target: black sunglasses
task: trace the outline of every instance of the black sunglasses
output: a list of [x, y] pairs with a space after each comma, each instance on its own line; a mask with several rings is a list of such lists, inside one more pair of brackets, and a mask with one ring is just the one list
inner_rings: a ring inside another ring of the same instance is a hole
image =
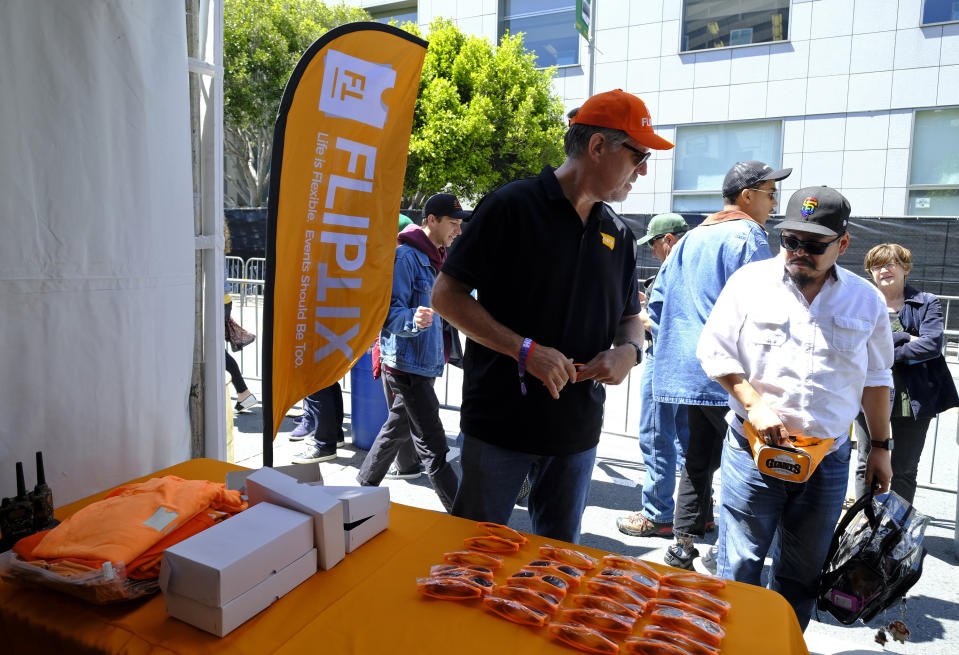
[[641, 165], [648, 160], [652, 153], [651, 151], [644, 152], [624, 142], [622, 146], [627, 149], [639, 156], [638, 161], [635, 161], [635, 166], [637, 167]]
[[836, 238], [826, 242], [810, 241], [803, 241], [793, 236], [787, 236], [781, 232], [780, 239], [781, 246], [788, 251], [795, 251], [801, 249], [811, 255], [821, 255], [825, 253], [829, 246], [842, 238], [842, 234]]

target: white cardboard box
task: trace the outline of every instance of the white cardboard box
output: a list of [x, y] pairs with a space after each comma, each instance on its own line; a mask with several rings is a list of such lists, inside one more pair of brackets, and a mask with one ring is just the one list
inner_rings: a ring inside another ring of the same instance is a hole
[[345, 538], [345, 549], [348, 554], [388, 527], [388, 516], [390, 500], [388, 487], [346, 486], [323, 486], [322, 489], [336, 498], [342, 503]]
[[[322, 475], [319, 464], [292, 464], [281, 466], [273, 467], [273, 469], [294, 478], [299, 482], [314, 483], [314, 482], [323, 483]], [[228, 472], [226, 476], [226, 488], [232, 490], [239, 490], [245, 493], [245, 482], [247, 477], [256, 472], [257, 469], [246, 469]]]
[[249, 475], [246, 480], [247, 496], [251, 506], [264, 502], [282, 506], [312, 516], [314, 545], [318, 551], [319, 569], [328, 570], [342, 560], [346, 552], [344, 540], [344, 509], [341, 502], [326, 492], [325, 487], [299, 483], [294, 479], [271, 468], [262, 468]]
[[268, 577], [301, 557], [314, 547], [313, 541], [312, 518], [305, 514], [267, 503], [260, 503], [171, 547], [164, 551], [159, 581], [164, 594], [173, 593], [209, 606], [222, 606], [259, 584]]
[[261, 582], [222, 606], [212, 607], [201, 603], [193, 599], [170, 592], [164, 594], [167, 614], [220, 637], [224, 636], [266, 608], [307, 579], [316, 572], [316, 549], [314, 548], [298, 559], [278, 571], [274, 572]]

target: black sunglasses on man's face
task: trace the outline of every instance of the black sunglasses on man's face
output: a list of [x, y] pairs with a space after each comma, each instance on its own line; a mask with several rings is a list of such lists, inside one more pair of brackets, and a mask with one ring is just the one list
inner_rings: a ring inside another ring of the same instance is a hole
[[808, 254], [813, 255], [820, 255], [824, 254], [830, 245], [841, 239], [841, 235], [829, 241], [824, 242], [814, 241], [803, 241], [793, 236], [781, 233], [780, 242], [782, 247], [790, 252], [802, 249]]
[[636, 167], [641, 165], [648, 160], [652, 153], [649, 151], [644, 152], [624, 142], [622, 145], [625, 148], [631, 151], [637, 155], [638, 159], [634, 157], [634, 163]]

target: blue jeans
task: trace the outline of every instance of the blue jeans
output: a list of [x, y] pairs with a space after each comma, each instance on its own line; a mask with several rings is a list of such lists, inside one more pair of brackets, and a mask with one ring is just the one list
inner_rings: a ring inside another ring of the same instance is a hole
[[596, 452], [596, 448], [566, 456], [544, 456], [510, 450], [487, 443], [469, 435], [464, 435], [461, 458], [462, 476], [451, 514], [473, 520], [507, 524], [524, 480], [529, 475], [531, 487], [528, 503], [533, 533], [553, 539], [576, 543], [579, 538], [582, 515], [585, 509]]
[[686, 406], [659, 402], [653, 398], [652, 389], [653, 368], [648, 358], [640, 378], [640, 395], [641, 399], [639, 431], [639, 444], [646, 473], [642, 488], [642, 513], [647, 519], [659, 523], [672, 523], [674, 515], [674, 496], [677, 465], [681, 467], [689, 440]]
[[722, 462], [721, 512], [719, 522], [717, 574], [721, 577], [755, 585], [760, 585], [763, 562], [776, 536], [778, 545], [772, 556], [769, 588], [781, 594], [792, 606], [803, 631], [808, 625], [815, 603], [820, 575], [841, 510], [847, 486], [851, 446], [847, 440], [836, 452], [826, 456], [806, 483], [791, 483], [760, 474], [745, 440], [729, 430], [725, 441]]

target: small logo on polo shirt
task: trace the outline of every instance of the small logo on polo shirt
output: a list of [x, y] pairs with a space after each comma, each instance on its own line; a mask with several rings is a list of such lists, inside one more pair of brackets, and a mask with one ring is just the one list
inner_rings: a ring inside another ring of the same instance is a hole
[[603, 244], [613, 251], [615, 244], [615, 239], [613, 236], [600, 232]]

